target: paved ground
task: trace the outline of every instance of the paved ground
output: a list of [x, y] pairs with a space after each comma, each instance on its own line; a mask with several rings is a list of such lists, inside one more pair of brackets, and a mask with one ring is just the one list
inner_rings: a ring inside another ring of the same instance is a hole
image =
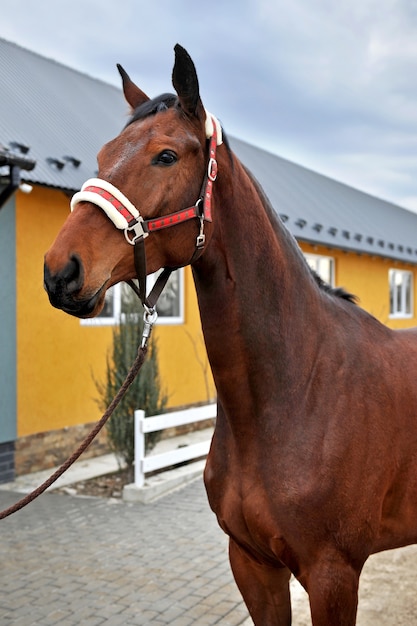
[[[231, 576], [227, 556], [227, 542], [208, 507], [202, 479], [151, 504], [144, 505], [47, 493], [23, 510], [0, 522], [0, 626], [56, 625], [71, 626], [90, 626], [104, 624], [111, 626], [163, 625], [178, 626], [220, 624], [224, 626], [246, 625], [252, 624]], [[409, 626], [417, 624], [417, 546], [372, 557], [366, 566], [361, 582], [361, 597], [358, 626], [383, 625]], [[293, 583], [294, 626], [309, 626], [307, 600], [298, 583]], [[20, 497], [11, 491], [0, 490], [0, 509], [4, 508]]]
[[[247, 613], [232, 579], [227, 558], [227, 541], [209, 510], [201, 478], [190, 485], [151, 504], [129, 504], [101, 499], [75, 497], [48, 493], [14, 515], [0, 522], [0, 624], [18, 626], [62, 624], [66, 626], [121, 625], [165, 625], [178, 626], [219, 624], [232, 626], [245, 623]], [[0, 490], [0, 507], [4, 508], [16, 499], [16, 494]]]

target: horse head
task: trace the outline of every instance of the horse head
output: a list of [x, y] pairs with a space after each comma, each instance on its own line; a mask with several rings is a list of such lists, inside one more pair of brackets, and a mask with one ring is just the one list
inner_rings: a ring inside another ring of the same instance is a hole
[[52, 305], [78, 317], [94, 317], [102, 308], [107, 289], [118, 282], [137, 277], [132, 244], [139, 240], [144, 243], [148, 274], [165, 267], [176, 268], [190, 263], [196, 256], [196, 239], [208, 243], [212, 232], [211, 213], [203, 197], [215, 176], [214, 159], [209, 158], [212, 144], [206, 138], [215, 135], [218, 144], [220, 131], [215, 119], [206, 113], [200, 97], [198, 80], [194, 64], [186, 51], [177, 44], [172, 80], [177, 95], [167, 94], [151, 99], [136, 86], [122, 67], [118, 66], [122, 79], [124, 95], [130, 107], [131, 116], [121, 133], [102, 148], [98, 155], [98, 176], [86, 182], [71, 202], [72, 210], [53, 244], [45, 256], [45, 287]]

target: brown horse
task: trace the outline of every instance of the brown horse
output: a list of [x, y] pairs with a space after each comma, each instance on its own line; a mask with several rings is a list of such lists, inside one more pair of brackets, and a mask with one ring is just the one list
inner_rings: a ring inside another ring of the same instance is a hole
[[176, 45], [173, 83], [176, 93], [149, 100], [120, 67], [125, 94], [133, 115], [120, 135], [103, 147], [98, 156], [99, 173], [73, 200], [73, 210], [45, 258], [45, 285], [53, 305], [81, 318], [99, 313], [108, 286], [137, 276], [132, 247], [125, 237], [144, 242], [148, 272], [192, 264], [207, 350], [218, 393], [218, 417], [204, 476], [210, 505], [230, 540], [230, 558], [233, 574], [256, 626], [291, 624], [289, 581], [291, 572], [308, 592], [313, 626], [355, 625], [359, 576], [367, 557], [372, 553], [417, 542], [417, 330], [392, 331], [355, 305], [347, 293], [326, 289], [310, 271], [296, 243], [276, 215], [260, 187], [221, 138], [221, 128], [202, 106], [194, 64], [184, 49]]

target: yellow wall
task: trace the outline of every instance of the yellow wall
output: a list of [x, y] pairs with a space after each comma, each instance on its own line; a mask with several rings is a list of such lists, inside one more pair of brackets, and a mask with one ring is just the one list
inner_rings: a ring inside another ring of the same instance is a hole
[[[93, 379], [103, 380], [107, 354], [111, 346], [112, 330], [110, 326], [82, 326], [79, 320], [52, 308], [43, 289], [43, 257], [68, 214], [68, 199], [62, 192], [35, 187], [29, 197], [17, 191], [16, 202], [17, 257], [17, 375], [18, 437], [94, 421], [101, 416], [95, 401], [97, 394]], [[185, 269], [185, 324], [155, 327], [154, 334], [158, 344], [161, 379], [171, 407], [214, 399], [215, 392], [206, 357], [191, 270]], [[416, 267], [380, 258], [300, 243], [303, 251], [333, 257], [335, 261], [336, 285], [345, 287], [360, 297], [360, 305], [388, 325], [396, 328], [417, 325], [417, 319], [395, 320], [389, 319], [388, 269], [394, 267], [414, 271]], [[414, 289], [414, 311], [417, 311], [417, 289]]]
[[94, 421], [100, 416], [94, 399], [96, 395], [92, 382], [92, 370], [98, 376], [102, 374], [106, 351], [110, 338], [110, 330], [106, 328], [91, 329], [81, 326], [79, 321], [51, 307], [43, 287], [43, 258], [68, 213], [68, 198], [61, 192], [35, 187], [29, 197], [18, 191], [16, 201], [17, 258], [17, 352], [18, 388], [17, 392], [18, 420], [18, 436]]
[[[383, 323], [392, 328], [405, 328], [417, 325], [417, 287], [415, 283], [417, 268], [413, 265], [380, 257], [352, 252], [346, 252], [328, 247], [312, 245], [300, 242], [300, 246], [303, 252], [332, 257], [335, 261], [335, 285], [345, 288], [359, 298], [358, 304]], [[414, 318], [394, 319], [389, 317], [389, 292], [388, 271], [393, 268], [412, 271], [414, 275]]]
[[[19, 191], [16, 198], [17, 262], [17, 401], [18, 411], [17, 424], [19, 436], [95, 421], [101, 416], [95, 400], [98, 395], [92, 378], [104, 380], [106, 356], [111, 345], [112, 329], [107, 326], [82, 326], [79, 320], [53, 308], [43, 289], [43, 258], [68, 214], [68, 198], [61, 192], [35, 186], [29, 197]], [[207, 373], [209, 389], [207, 393], [203, 369], [206, 365], [205, 354], [191, 273], [187, 268], [185, 290], [191, 296], [186, 300], [185, 325], [158, 327], [154, 331], [158, 342], [160, 373], [171, 407], [207, 400], [215, 395], [211, 375]]]
[[154, 332], [158, 347], [159, 361], [160, 370], [162, 379], [167, 389], [169, 406], [179, 406], [199, 402], [206, 402], [215, 398], [216, 394], [213, 380], [207, 358], [201, 326], [196, 294], [191, 270], [188, 266], [185, 270], [185, 305], [184, 324], [176, 325], [157, 325]]

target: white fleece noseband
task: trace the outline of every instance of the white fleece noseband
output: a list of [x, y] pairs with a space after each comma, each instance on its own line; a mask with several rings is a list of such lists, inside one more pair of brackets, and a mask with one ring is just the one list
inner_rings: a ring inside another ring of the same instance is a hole
[[[133, 219], [140, 220], [140, 215], [138, 210], [120, 190], [107, 181], [97, 178], [93, 178], [87, 180], [83, 185], [80, 192], [78, 192], [72, 197], [70, 205], [72, 211], [79, 202], [85, 201], [93, 203], [101, 208], [118, 229], [124, 230], [130, 227], [130, 223]], [[120, 206], [115, 206], [118, 202]]]

